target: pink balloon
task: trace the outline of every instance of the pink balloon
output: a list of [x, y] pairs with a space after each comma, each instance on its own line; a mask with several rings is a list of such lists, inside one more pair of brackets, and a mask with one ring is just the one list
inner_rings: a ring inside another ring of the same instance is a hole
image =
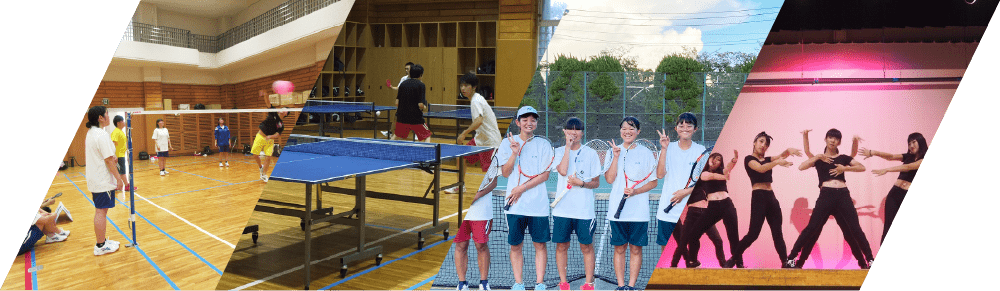
[[273, 91], [279, 94], [286, 94], [290, 93], [294, 91], [294, 84], [291, 82], [282, 80], [278, 80], [273, 83], [272, 86]]

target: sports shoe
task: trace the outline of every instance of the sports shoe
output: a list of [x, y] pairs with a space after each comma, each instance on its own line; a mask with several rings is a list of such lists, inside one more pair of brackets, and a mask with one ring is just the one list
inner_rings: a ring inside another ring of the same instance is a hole
[[[444, 190], [445, 193], [450, 194], [457, 194], [458, 192], [458, 187], [456, 186], [457, 187], [452, 187]], [[464, 185], [462, 188], [463, 192], [467, 191], [467, 189]]]
[[221, 161], [219, 164], [219, 167], [223, 167], [224, 165]]
[[582, 290], [594, 290], [594, 284], [592, 283], [585, 283], [579, 288]]
[[613, 290], [620, 291], [629, 291], [628, 286], [620, 286]]
[[517, 283], [513, 284], [510, 290], [525, 290], [525, 287], [523, 283]]
[[393, 135], [391, 132], [385, 131], [381, 131], [381, 134], [389, 139], [391, 139]]
[[468, 284], [466, 283], [464, 284], [460, 282], [456, 288], [457, 291], [468, 291]]
[[261, 180], [266, 183], [267, 181], [268, 183], [268, 177], [262, 174], [261, 176]]
[[546, 285], [542, 283], [538, 283], [534, 288], [534, 290], [546, 290]]
[[166, 172], [162, 170], [161, 169], [160, 174], [161, 176], [165, 176], [166, 174]]
[[481, 282], [479, 286], [479, 290], [482, 291], [490, 291], [491, 289], [492, 288], [488, 285], [490, 284], [484, 280], [481, 280]]
[[784, 263], [782, 267], [785, 268], [794, 268], [796, 267], [796, 263], [794, 258], [788, 258]]
[[561, 282], [559, 285], [559, 290], [571, 290], [570, 284], [567, 282]]
[[65, 230], [61, 231], [63, 232], [58, 233], [46, 238], [45, 244], [46, 243], [53, 243], [65, 241], [67, 239], [70, 232]]
[[230, 166], [228, 160], [226, 163], [225, 161], [225, 166], [228, 167]]
[[110, 240], [106, 240], [103, 246], [99, 247], [95, 246], [94, 249], [94, 255], [97, 256], [115, 252], [119, 249], [119, 244], [116, 242]]
[[166, 174], [169, 174], [169, 172], [164, 170], [163, 172]]

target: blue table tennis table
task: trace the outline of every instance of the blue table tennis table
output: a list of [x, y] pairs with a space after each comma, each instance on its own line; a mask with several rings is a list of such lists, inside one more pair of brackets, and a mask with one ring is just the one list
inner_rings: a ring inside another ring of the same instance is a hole
[[[337, 114], [341, 115], [339, 119], [340, 125], [339, 129], [340, 137], [343, 138], [343, 134], [345, 127], [346, 114], [367, 114], [374, 120], [373, 129], [373, 138], [377, 138], [378, 124], [380, 120], [385, 120], [387, 124], [391, 122], [391, 111], [397, 108], [393, 106], [377, 106], [372, 102], [337, 102], [310, 100], [301, 112], [308, 114], [317, 114], [319, 117], [319, 129], [318, 131], [320, 136], [325, 136], [325, 128], [328, 122], [327, 116], [331, 114]], [[375, 113], [385, 111], [384, 116]]]
[[[428, 125], [430, 119], [450, 119], [455, 120], [455, 132], [453, 136], [434, 134], [435, 137], [457, 139], [458, 135], [462, 132], [462, 125], [464, 121], [467, 125], [473, 120], [470, 105], [448, 105], [432, 104], [428, 112], [423, 114], [424, 118], [428, 118]], [[508, 107], [492, 107], [497, 120], [514, 119], [518, 108]]]
[[[305, 184], [305, 205], [260, 199], [254, 211], [259, 211], [301, 218], [301, 226], [305, 233], [305, 288], [309, 290], [311, 270], [311, 232], [314, 224], [326, 222], [356, 226], [359, 238], [356, 251], [340, 258], [341, 267], [340, 276], [346, 277], [348, 263], [375, 257], [376, 266], [382, 261], [382, 246], [369, 246], [365, 241], [366, 210], [365, 205], [367, 198], [400, 201], [433, 206], [432, 226], [418, 232], [418, 249], [422, 248], [426, 237], [441, 232], [447, 238], [449, 223], [439, 221], [441, 188], [457, 187], [459, 191], [458, 222], [462, 222], [462, 211], [466, 165], [463, 157], [492, 150], [486, 147], [356, 138], [341, 139], [298, 135], [291, 135], [288, 142], [273, 170], [270, 180]], [[417, 168], [432, 173], [434, 177], [423, 197], [371, 191], [366, 191], [366, 176], [374, 174], [383, 173], [407, 168]], [[324, 191], [355, 196], [355, 206], [350, 210], [334, 214], [332, 208], [323, 208], [321, 196]], [[442, 186], [440, 180], [442, 171], [458, 173], [458, 183]], [[354, 190], [331, 186], [326, 183], [348, 179], [355, 179]], [[442, 161], [459, 159], [458, 169], [442, 169]], [[312, 143], [301, 143], [309, 139], [320, 140]], [[312, 205], [314, 195], [316, 200], [316, 208]], [[427, 198], [428, 192], [433, 193], [432, 198]]]

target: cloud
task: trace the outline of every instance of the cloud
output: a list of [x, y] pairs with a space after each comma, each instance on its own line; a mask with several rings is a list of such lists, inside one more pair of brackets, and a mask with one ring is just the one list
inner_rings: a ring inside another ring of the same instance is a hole
[[659, 1], [653, 0], [577, 0], [567, 1], [569, 13], [563, 17], [548, 47], [547, 54], [551, 62], [559, 53], [583, 58], [599, 54], [603, 50], [625, 47], [630, 49], [629, 55], [637, 58], [639, 69], [655, 69], [663, 56], [683, 52], [686, 47], [700, 52], [705, 46], [704, 37], [706, 31], [719, 30], [729, 26], [718, 24], [736, 23], [747, 20], [748, 14], [756, 12], [718, 13], [720, 11], [734, 11], [759, 8], [759, 4], [754, 2], [731, 0], [710, 0], [706, 1], [678, 0]]

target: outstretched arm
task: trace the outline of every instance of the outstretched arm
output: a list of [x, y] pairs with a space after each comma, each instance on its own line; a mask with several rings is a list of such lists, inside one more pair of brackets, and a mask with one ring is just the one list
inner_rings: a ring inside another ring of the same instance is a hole
[[860, 151], [861, 155], [865, 157], [866, 159], [870, 157], [875, 156], [891, 161], [902, 161], [904, 155], [900, 154], [892, 154], [884, 152], [877, 151], [865, 148], [862, 148]]
[[887, 168], [883, 169], [878, 169], [871, 171], [878, 176], [883, 175], [888, 172], [904, 172], [918, 170], [922, 161], [922, 159], [915, 162], [901, 165]]
[[803, 151], [808, 158], [812, 158], [814, 156], [810, 151], [809, 143], [808, 138], [808, 134], [811, 130], [812, 129], [808, 130], [805, 130], [801, 132], [803, 135]]

